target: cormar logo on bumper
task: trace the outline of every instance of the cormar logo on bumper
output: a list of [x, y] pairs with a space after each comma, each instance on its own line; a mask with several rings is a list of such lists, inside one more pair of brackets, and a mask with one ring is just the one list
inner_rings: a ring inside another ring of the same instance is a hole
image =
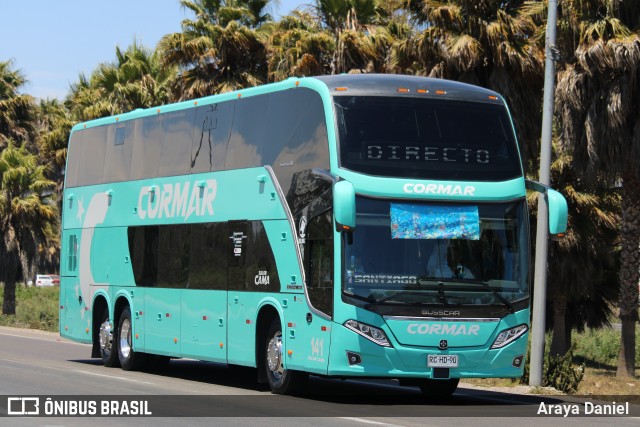
[[466, 325], [462, 324], [458, 325], [454, 324], [429, 324], [425, 323], [421, 324], [416, 323], [408, 324], [407, 331], [410, 334], [433, 335], [450, 335], [454, 336], [461, 335], [477, 335], [480, 328], [480, 325]]

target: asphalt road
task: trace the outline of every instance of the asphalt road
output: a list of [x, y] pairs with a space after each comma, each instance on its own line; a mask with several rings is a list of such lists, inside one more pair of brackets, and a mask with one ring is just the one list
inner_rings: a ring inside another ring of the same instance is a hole
[[[632, 417], [549, 417], [538, 414], [542, 402], [548, 411], [551, 405], [561, 405], [565, 408], [584, 407], [585, 399], [561, 397], [520, 395], [468, 388], [462, 384], [452, 397], [444, 399], [425, 399], [417, 388], [399, 387], [394, 382], [330, 380], [312, 377], [305, 394], [298, 397], [272, 395], [265, 386], [255, 383], [254, 371], [247, 369], [233, 370], [224, 365], [186, 360], [173, 360], [169, 368], [162, 373], [126, 372], [117, 368], [104, 368], [97, 359], [89, 359], [90, 346], [62, 340], [57, 334], [35, 331], [0, 327], [0, 426], [90, 426], [134, 425], [138, 426], [211, 425], [243, 426], [259, 424], [263, 427], [290, 425], [363, 426], [430, 426], [471, 424], [475, 426], [518, 425], [552, 426], [558, 425], [601, 426], [603, 422], [623, 426], [640, 425], [640, 419]], [[43, 400], [49, 397], [57, 401], [98, 400], [117, 399], [149, 401], [154, 417], [7, 417], [8, 398], [16, 396], [39, 396]], [[640, 406], [630, 404], [631, 414], [640, 416]]]

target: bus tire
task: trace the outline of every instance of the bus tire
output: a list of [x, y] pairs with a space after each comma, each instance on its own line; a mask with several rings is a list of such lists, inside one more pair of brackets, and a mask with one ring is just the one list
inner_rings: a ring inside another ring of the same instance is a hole
[[119, 362], [117, 348], [117, 343], [111, 322], [109, 320], [109, 314], [108, 309], [106, 306], [102, 313], [98, 336], [101, 358], [104, 366], [109, 367], [117, 367]]
[[445, 397], [449, 396], [453, 394], [457, 388], [459, 383], [459, 379], [455, 379], [441, 380], [430, 379], [426, 379], [422, 380], [418, 384], [422, 392], [425, 396], [436, 397]]
[[308, 374], [303, 372], [285, 369], [283, 363], [282, 334], [280, 320], [277, 318], [272, 321], [268, 331], [265, 342], [265, 353], [264, 367], [268, 384], [273, 394], [295, 394], [301, 391], [306, 384]]
[[138, 370], [144, 363], [144, 353], [134, 352], [132, 344], [133, 340], [132, 339], [133, 334], [132, 323], [130, 308], [126, 305], [121, 314], [119, 320], [119, 325], [117, 331], [118, 342], [117, 349], [117, 353], [121, 368], [127, 371]]

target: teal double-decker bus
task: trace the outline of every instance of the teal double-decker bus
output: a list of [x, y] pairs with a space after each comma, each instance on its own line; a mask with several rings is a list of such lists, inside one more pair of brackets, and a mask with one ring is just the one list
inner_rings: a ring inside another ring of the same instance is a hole
[[104, 364], [130, 370], [166, 363], [172, 358], [188, 358], [258, 368], [258, 379], [267, 382], [274, 393], [291, 393], [300, 388], [309, 374], [337, 378], [389, 378], [433, 394], [453, 394], [461, 377], [520, 377], [524, 367], [530, 314], [530, 240], [525, 188], [543, 189], [549, 201], [550, 234], [562, 232], [566, 226], [566, 201], [555, 191], [525, 182], [514, 128], [506, 104], [499, 94], [482, 88], [445, 80], [393, 75], [342, 75], [295, 79], [211, 97], [132, 112], [76, 125], [70, 136], [63, 203], [60, 332], [66, 338], [92, 344], [92, 357], [101, 357]]

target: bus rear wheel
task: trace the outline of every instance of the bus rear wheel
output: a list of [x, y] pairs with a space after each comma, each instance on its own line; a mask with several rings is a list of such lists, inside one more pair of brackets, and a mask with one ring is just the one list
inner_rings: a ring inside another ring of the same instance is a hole
[[422, 392], [425, 396], [436, 397], [444, 397], [449, 396], [453, 394], [457, 388], [459, 383], [459, 379], [455, 379], [441, 380], [430, 379], [426, 379], [422, 380], [418, 384]]
[[271, 390], [275, 394], [294, 394], [300, 392], [306, 384], [308, 374], [303, 372], [286, 369], [284, 367], [283, 360], [282, 329], [279, 319], [274, 319], [269, 328], [266, 338], [265, 347], [265, 355], [264, 368], [266, 372], [267, 381]]
[[133, 351], [132, 340], [133, 331], [132, 326], [131, 313], [129, 307], [125, 307], [120, 315], [119, 326], [117, 332], [118, 339], [117, 352], [120, 364], [123, 369], [129, 371], [138, 369], [143, 365], [145, 354]]
[[114, 338], [114, 332], [109, 317], [109, 313], [107, 308], [104, 308], [102, 313], [98, 337], [99, 341], [101, 358], [104, 366], [109, 367], [118, 367], [117, 342]]

